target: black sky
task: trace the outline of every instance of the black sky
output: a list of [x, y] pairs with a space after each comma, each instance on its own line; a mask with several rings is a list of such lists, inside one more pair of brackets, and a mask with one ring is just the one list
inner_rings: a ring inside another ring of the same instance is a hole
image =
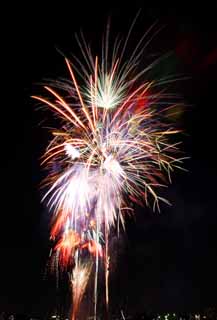
[[217, 304], [217, 248], [217, 211], [216, 188], [217, 171], [216, 166], [216, 91], [217, 35], [216, 14], [217, 6], [209, 2], [193, 7], [186, 4], [175, 4], [171, 6], [159, 6], [132, 0], [129, 4], [112, 6], [111, 3], [105, 4], [68, 1], [62, 1], [57, 4], [33, 2], [26, 6], [9, 8], [5, 13], [6, 21], [3, 29], [5, 44], [3, 48], [6, 57], [2, 61], [2, 70], [6, 65], [6, 74], [5, 78], [6, 90], [3, 90], [1, 107], [2, 147], [2, 199], [0, 245], [1, 254], [0, 271], [0, 309], [39, 314], [48, 310], [54, 301], [55, 283], [43, 280], [48, 251], [48, 212], [40, 204], [39, 184], [42, 176], [39, 166], [39, 158], [48, 138], [48, 132], [37, 124], [43, 119], [43, 114], [35, 111], [34, 101], [29, 98], [38, 89], [36, 84], [46, 78], [55, 78], [59, 76], [66, 76], [64, 61], [57, 51], [57, 47], [66, 52], [78, 52], [74, 38], [74, 33], [82, 29], [92, 43], [98, 45], [108, 17], [111, 16], [112, 33], [125, 35], [139, 8], [143, 8], [134, 32], [134, 37], [138, 39], [151, 24], [157, 20], [159, 24], [165, 26], [161, 34], [153, 40], [153, 49], [159, 52], [173, 51], [181, 69], [190, 78], [178, 86], [189, 107], [181, 122], [185, 132], [183, 149], [191, 159], [186, 161], [187, 173], [177, 172], [174, 182], [167, 190], [167, 197], [174, 205], [170, 208], [163, 207], [162, 214], [154, 214], [145, 209], [138, 209], [137, 221], [129, 224], [125, 252], [119, 262], [117, 286], [114, 300], [126, 305], [133, 310], [191, 310]]

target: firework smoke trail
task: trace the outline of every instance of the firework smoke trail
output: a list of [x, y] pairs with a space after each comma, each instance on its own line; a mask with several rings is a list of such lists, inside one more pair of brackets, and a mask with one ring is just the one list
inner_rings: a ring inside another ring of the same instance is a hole
[[[166, 171], [170, 181], [170, 172], [176, 167], [180, 167], [181, 159], [176, 158], [179, 143], [170, 143], [168, 139], [170, 135], [175, 135], [178, 131], [161, 121], [163, 117], [161, 100], [170, 97], [161, 90], [155, 91], [158, 85], [171, 81], [170, 78], [153, 81], [144, 81], [145, 75], [158, 63], [158, 59], [140, 72], [136, 72], [137, 65], [143, 51], [142, 45], [147, 33], [141, 39], [127, 62], [123, 61], [128, 37], [120, 52], [121, 42], [115, 44], [110, 61], [108, 54], [108, 36], [106, 41], [101, 59], [97, 56], [93, 59], [89, 47], [84, 43], [78, 42], [85, 59], [87, 68], [75, 58], [78, 65], [73, 65], [69, 60], [65, 59], [71, 81], [59, 83], [44, 87], [50, 98], [34, 96], [41, 103], [48, 106], [61, 121], [60, 129], [52, 131], [53, 138], [44, 155], [42, 163], [47, 166], [50, 173], [45, 181], [47, 191], [43, 198], [53, 213], [53, 221], [51, 231], [51, 237], [56, 243], [54, 251], [58, 257], [60, 268], [64, 271], [70, 264], [72, 268], [73, 302], [74, 308], [72, 319], [75, 319], [91, 270], [88, 265], [82, 266], [81, 262], [83, 255], [91, 261], [95, 258], [95, 287], [94, 291], [96, 316], [98, 272], [100, 259], [104, 260], [107, 308], [109, 301], [108, 283], [109, 269], [109, 240], [110, 230], [120, 223], [124, 227], [125, 214], [130, 210], [128, 206], [129, 201], [148, 205], [152, 197], [154, 209], [159, 207], [159, 201], [169, 202], [156, 194], [156, 188], [165, 185], [165, 178], [162, 171]], [[81, 83], [76, 80], [78, 75]], [[173, 108], [171, 104], [166, 108]]]

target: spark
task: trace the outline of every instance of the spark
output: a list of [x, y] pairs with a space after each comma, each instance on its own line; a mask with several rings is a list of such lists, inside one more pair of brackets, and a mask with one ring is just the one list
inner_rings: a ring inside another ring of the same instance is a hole
[[68, 156], [73, 160], [80, 157], [80, 154], [78, 150], [71, 145], [67, 143], [65, 146], [65, 151]]
[[71, 320], [75, 320], [79, 309], [80, 304], [84, 294], [92, 268], [92, 264], [91, 263], [85, 264], [83, 265], [78, 262], [77, 262], [72, 274], [71, 280], [73, 296], [73, 308]]

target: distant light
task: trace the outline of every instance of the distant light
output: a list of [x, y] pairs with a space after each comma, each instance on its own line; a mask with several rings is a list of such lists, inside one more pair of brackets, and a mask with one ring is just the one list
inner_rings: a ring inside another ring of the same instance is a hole
[[52, 315], [52, 318], [57, 318], [57, 316], [56, 315]]

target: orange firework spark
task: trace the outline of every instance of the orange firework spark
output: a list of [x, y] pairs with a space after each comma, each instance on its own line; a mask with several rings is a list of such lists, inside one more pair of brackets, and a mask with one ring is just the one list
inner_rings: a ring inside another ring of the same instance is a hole
[[73, 230], [71, 229], [66, 232], [63, 235], [56, 245], [54, 249], [54, 251], [57, 251], [59, 256], [60, 266], [63, 268], [67, 267], [70, 263], [71, 264], [76, 249], [80, 244], [80, 235]]

